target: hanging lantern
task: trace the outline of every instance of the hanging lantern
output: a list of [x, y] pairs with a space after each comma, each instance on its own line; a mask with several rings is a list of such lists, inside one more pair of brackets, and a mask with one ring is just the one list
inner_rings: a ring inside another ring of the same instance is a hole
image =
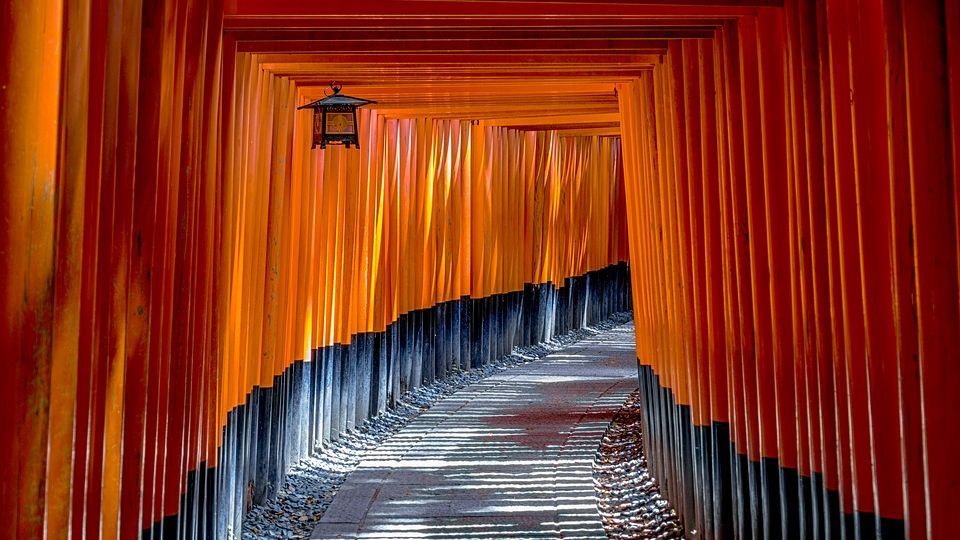
[[359, 149], [358, 123], [356, 111], [357, 107], [377, 102], [340, 94], [341, 86], [333, 82], [330, 87], [334, 93], [321, 99], [302, 106], [297, 109], [313, 109], [313, 140], [311, 148], [315, 148], [319, 145], [322, 150], [328, 144], [341, 144], [348, 148], [352, 145]]

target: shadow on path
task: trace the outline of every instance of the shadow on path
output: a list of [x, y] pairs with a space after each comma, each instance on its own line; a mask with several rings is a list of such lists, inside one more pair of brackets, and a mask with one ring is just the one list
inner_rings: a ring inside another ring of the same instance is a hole
[[348, 477], [312, 535], [317, 538], [605, 538], [596, 505], [592, 463], [601, 438], [614, 414], [637, 384], [633, 324], [626, 324], [582, 341], [558, 353], [493, 376], [456, 392], [423, 414], [366, 457]]

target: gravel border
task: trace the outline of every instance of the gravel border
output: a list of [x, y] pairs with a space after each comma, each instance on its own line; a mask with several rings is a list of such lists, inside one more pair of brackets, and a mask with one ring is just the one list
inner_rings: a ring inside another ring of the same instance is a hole
[[613, 419], [603, 437], [594, 461], [594, 484], [597, 494], [597, 505], [608, 539], [684, 539], [684, 529], [671, 503], [662, 496], [656, 479], [650, 475], [643, 447], [642, 401], [639, 389], [631, 393]]
[[307, 457], [290, 470], [276, 496], [265, 504], [253, 507], [244, 518], [242, 536], [243, 540], [254, 540], [263, 538], [282, 539], [308, 538], [349, 473], [354, 470], [367, 453], [381, 444], [434, 404], [464, 387], [515, 366], [536, 360], [560, 351], [582, 340], [631, 321], [632, 313], [625, 312], [616, 314], [592, 326], [570, 332], [544, 343], [526, 347], [515, 347], [511, 354], [480, 368], [457, 372], [428, 386], [420, 387], [405, 394], [398, 399], [396, 407], [366, 421], [354, 431], [342, 434], [338, 440], [325, 446], [317, 445], [313, 456]]

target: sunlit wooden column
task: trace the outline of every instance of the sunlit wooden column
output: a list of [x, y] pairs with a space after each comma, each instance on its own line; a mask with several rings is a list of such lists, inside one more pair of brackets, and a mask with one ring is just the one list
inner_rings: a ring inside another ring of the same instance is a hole
[[[0, 483], [0, 504], [3, 514], [0, 533], [11, 538], [41, 537], [46, 509], [43, 495], [47, 480], [46, 450], [48, 437], [68, 433], [69, 410], [66, 418], [50, 420], [49, 411], [53, 357], [55, 240], [60, 97], [63, 6], [59, 1], [17, 2], [7, 5], [0, 17], [0, 33], [7, 37], [0, 58], [0, 189], [0, 264], [2, 304], [0, 343], [9, 356], [9, 371], [0, 384], [0, 390], [12, 404], [0, 414], [0, 426], [9, 435], [0, 448], [0, 459], [9, 472]], [[53, 473], [63, 482], [69, 473], [67, 452], [57, 452]], [[61, 524], [65, 522], [67, 509], [57, 502], [49, 510]], [[69, 380], [64, 380], [67, 401], [70, 396]], [[58, 380], [68, 373], [57, 370]], [[68, 294], [62, 301], [75, 301]]]

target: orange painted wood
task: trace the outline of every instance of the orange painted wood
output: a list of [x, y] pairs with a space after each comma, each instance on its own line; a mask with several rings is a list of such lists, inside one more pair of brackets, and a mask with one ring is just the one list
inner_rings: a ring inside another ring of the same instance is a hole
[[[924, 361], [938, 374], [937, 389], [951, 379], [938, 360], [956, 356], [945, 350], [923, 355], [923, 295], [937, 289], [937, 315], [928, 314], [929, 333], [953, 328], [957, 304], [953, 295], [956, 223], [954, 149], [949, 51], [945, 32], [948, 9], [936, 2], [914, 4], [829, 1], [813, 3], [787, 2], [784, 11], [763, 11], [725, 26], [711, 45], [717, 52], [707, 60], [703, 48], [670, 46], [663, 66], [653, 69], [653, 99], [642, 99], [643, 77], [619, 89], [627, 197], [629, 211], [640, 362], [651, 365], [679, 404], [690, 405], [695, 425], [705, 399], [699, 385], [731, 391], [731, 401], [699, 422], [730, 422], [735, 448], [754, 459], [765, 456], [805, 477], [821, 474], [827, 489], [838, 490], [847, 526], [890, 526], [878, 519], [903, 520], [908, 537], [928, 536], [944, 500], [954, 500], [944, 483], [950, 468], [940, 464], [936, 478], [911, 455], [933, 457], [951, 445], [952, 437], [925, 430], [915, 422], [931, 414], [943, 425], [957, 425], [956, 406], [947, 414], [939, 403], [920, 411], [929, 396]], [[715, 288], [722, 293], [724, 377], [711, 377], [707, 340], [704, 302]], [[665, 490], [708, 490], [702, 479], [692, 488], [675, 464], [663, 462]], [[701, 509], [679, 503], [687, 519], [708, 526], [709, 499], [697, 499]], [[652, 199], [668, 199], [661, 214], [633, 194], [652, 190], [651, 180], [660, 184]], [[691, 210], [718, 196], [719, 214], [703, 222]], [[646, 218], [668, 245], [645, 252]], [[707, 246], [716, 246], [720, 269], [707, 278]], [[649, 113], [658, 118], [653, 144], [640, 122]], [[922, 52], [910, 52], [909, 44], [927, 35]], [[670, 438], [673, 419], [653, 433]], [[652, 339], [648, 329], [669, 329], [663, 338]], [[704, 80], [716, 63], [716, 88]], [[681, 459], [668, 445], [661, 460]], [[718, 223], [720, 236], [710, 240], [709, 224]], [[743, 497], [753, 497], [758, 486], [743, 486]], [[923, 238], [938, 255], [922, 254]], [[910, 66], [926, 70], [923, 77], [911, 77]], [[771, 530], [770, 521], [744, 527]], [[687, 286], [679, 295], [673, 281], [678, 278]], [[807, 512], [824, 512], [823, 500]], [[855, 522], [852, 511], [870, 515]], [[922, 236], [916, 227], [933, 227]], [[928, 198], [938, 192], [938, 205]]]
[[[13, 3], [0, 19], [6, 46], [0, 53], [0, 287], [0, 346], [8, 359], [0, 391], [11, 403], [0, 415], [7, 442], [0, 446], [0, 535], [12, 538], [94, 536], [131, 539], [176, 513], [193, 476], [215, 465], [219, 482], [256, 462], [257, 435], [246, 433], [240, 449], [224, 428], [251, 396], [321, 348], [385, 329], [404, 314], [465, 297], [480, 298], [570, 277], [630, 259], [639, 360], [664, 391], [649, 414], [645, 436], [660, 482], [689, 525], [715, 535], [729, 507], [736, 536], [775, 535], [783, 523], [813, 538], [828, 527], [902, 526], [910, 539], [949, 536], [958, 502], [958, 381], [956, 338], [960, 333], [960, 197], [958, 193], [958, 9], [944, 0], [860, 0], [685, 2], [382, 2], [325, 4], [254, 0], [78, 1]], [[294, 107], [319, 96], [333, 78], [380, 104], [361, 111], [361, 150], [309, 150], [310, 117]], [[733, 454], [728, 485], [700, 456], [727, 442], [712, 438], [726, 429]], [[230, 526], [242, 513], [246, 486], [234, 484], [230, 499]], [[781, 501], [802, 501], [805, 515], [783, 517]], [[828, 515], [828, 498], [837, 496], [837, 515]], [[785, 484], [794, 472], [801, 488]]]

